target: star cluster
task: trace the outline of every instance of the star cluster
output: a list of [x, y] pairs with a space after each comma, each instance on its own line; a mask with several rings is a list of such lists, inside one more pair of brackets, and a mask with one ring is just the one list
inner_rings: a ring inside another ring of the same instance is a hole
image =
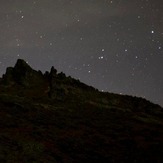
[[162, 73], [163, 67], [163, 2], [160, 0], [137, 0], [133, 1], [125, 0], [91, 0], [87, 1], [83, 0], [30, 0], [26, 1], [16, 0], [2, 1], [0, 3], [0, 63], [1, 76], [5, 71], [6, 67], [13, 66], [18, 58], [25, 59], [33, 68], [43, 70], [41, 71], [49, 70], [52, 65], [57, 69], [82, 81], [97, 88], [102, 91], [105, 91], [136, 96], [144, 97], [163, 106], [163, 77]]

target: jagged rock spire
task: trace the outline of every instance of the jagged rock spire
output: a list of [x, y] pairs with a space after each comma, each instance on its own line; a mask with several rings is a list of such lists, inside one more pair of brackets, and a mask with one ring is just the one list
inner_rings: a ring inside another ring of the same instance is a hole
[[24, 86], [28, 86], [32, 84], [33, 84], [36, 79], [40, 80], [41, 76], [42, 75], [38, 72], [34, 70], [22, 59], [18, 59], [13, 69], [12, 67], [8, 68], [7, 67], [6, 73], [3, 77], [3, 81], [7, 84], [15, 83], [20, 84]]
[[51, 76], [55, 76], [57, 73], [57, 71], [54, 67], [53, 65], [51, 68], [50, 74]]
[[34, 70], [22, 59], [18, 59], [14, 67], [14, 70], [17, 71], [17, 70], [20, 71], [24, 71], [25, 72]]

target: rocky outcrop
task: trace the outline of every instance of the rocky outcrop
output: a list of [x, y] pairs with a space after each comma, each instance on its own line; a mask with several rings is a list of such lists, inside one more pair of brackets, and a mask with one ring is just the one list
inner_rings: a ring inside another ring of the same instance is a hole
[[83, 91], [95, 90], [94, 88], [82, 83], [78, 80], [74, 79], [70, 77], [66, 77], [66, 76], [63, 72], [57, 73], [57, 71], [52, 65], [50, 72], [46, 71], [43, 75], [41, 71], [39, 71], [33, 70], [24, 60], [20, 59], [18, 59], [14, 67], [8, 67], [0, 82], [1, 83], [7, 86], [9, 90], [15, 93], [16, 91], [18, 92], [21, 91], [20, 94], [22, 93], [21, 88], [22, 87], [26, 90], [27, 94], [31, 96], [36, 96], [36, 92], [41, 96], [46, 96], [50, 98], [51, 99], [63, 100], [67, 98], [71, 93], [71, 95], [73, 94], [74, 96], [80, 92], [82, 92], [77, 89], [85, 90]]
[[17, 62], [13, 68], [11, 67], [7, 68], [6, 73], [5, 75], [4, 73], [2, 80], [4, 84], [8, 85], [17, 84], [27, 87], [36, 83], [36, 81], [40, 81], [43, 77], [43, 75], [39, 70], [39, 72], [32, 69], [24, 60], [20, 59], [18, 59]]

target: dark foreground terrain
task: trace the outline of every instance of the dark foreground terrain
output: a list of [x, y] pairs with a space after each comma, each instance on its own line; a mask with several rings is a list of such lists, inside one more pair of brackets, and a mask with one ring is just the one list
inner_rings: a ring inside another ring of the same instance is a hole
[[50, 162], [55, 163], [81, 163], [85, 162], [94, 163], [131, 162], [136, 163], [148, 162], [159, 163], [163, 162], [163, 108], [144, 99], [130, 96], [121, 96], [116, 94], [106, 93], [102, 93], [92, 87], [86, 85], [70, 77], [66, 77], [64, 73], [59, 73], [52, 67], [51, 71], [44, 74], [42, 72], [33, 70], [25, 61], [19, 59], [14, 68], [7, 68], [6, 73], [0, 80], [0, 163], [46, 163]]

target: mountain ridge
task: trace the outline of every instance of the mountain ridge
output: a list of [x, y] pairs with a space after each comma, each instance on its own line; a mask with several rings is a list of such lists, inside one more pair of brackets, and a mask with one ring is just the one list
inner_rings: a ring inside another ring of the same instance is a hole
[[[27, 79], [29, 78], [33, 78], [34, 77], [39, 78], [35, 84], [37, 84], [37, 83], [40, 78], [41, 81], [44, 77], [44, 80], [49, 82], [49, 87], [53, 87], [52, 85], [55, 79], [56, 80], [60, 79], [63, 80], [65, 79], [70, 82], [68, 84], [73, 84], [79, 85], [83, 88], [90, 89], [98, 91], [98, 89], [95, 89], [95, 88], [84, 83], [79, 81], [80, 80], [75, 79], [70, 76], [67, 77], [63, 72], [58, 73], [54, 66], [51, 67], [50, 72], [46, 71], [45, 71], [44, 75], [40, 70], [37, 71], [33, 69], [29, 66], [27, 62], [26, 62], [22, 59], [18, 59], [14, 67], [10, 67], [6, 68], [6, 73], [4, 74], [3, 75], [1, 79], [0, 84], [3, 84], [10, 85], [9, 83], [17, 84], [19, 85], [28, 87], [28, 82], [33, 83], [35, 82], [31, 79]], [[120, 95], [121, 96], [128, 96], [146, 100], [150, 102], [151, 103], [153, 103], [144, 98], [130, 95]], [[21, 80], [22, 77], [22, 80], [26, 80], [27, 83], [23, 83]], [[103, 92], [103, 94], [106, 94], [110, 92], [108, 92]], [[119, 95], [119, 94], [114, 93], [110, 93], [110, 94], [114, 94]], [[159, 106], [161, 107], [160, 104]], [[157, 103], [156, 105], [158, 105]], [[27, 81], [28, 80], [30, 81]]]
[[44, 74], [40, 71], [33, 70], [24, 60], [19, 59], [14, 67], [7, 68], [6, 72], [0, 80], [0, 162], [15, 162], [19, 163], [34, 162], [85, 162], [157, 162], [163, 162], [163, 146], [163, 107], [152, 103], [146, 99], [124, 95], [120, 95], [112, 93], [101, 92], [94, 88], [83, 83], [78, 80], [66, 76], [63, 72], [59, 73], [53, 66], [50, 71], [45, 72]]

